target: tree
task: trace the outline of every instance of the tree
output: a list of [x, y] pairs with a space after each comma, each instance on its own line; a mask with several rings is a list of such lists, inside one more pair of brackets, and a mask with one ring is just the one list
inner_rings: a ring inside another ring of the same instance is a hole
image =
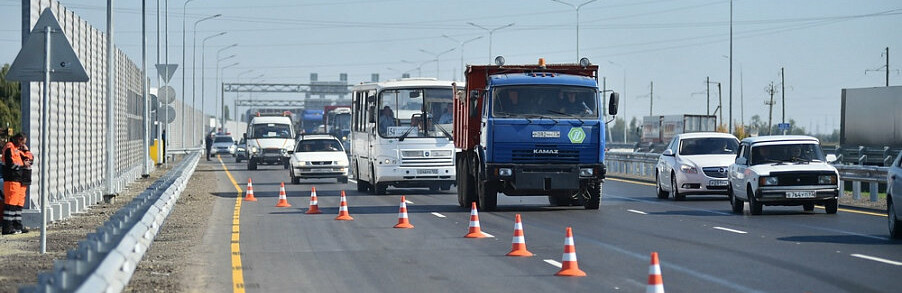
[[10, 68], [10, 64], [5, 64], [0, 71], [0, 128], [12, 127], [14, 131], [21, 131], [21, 90], [18, 82], [13, 81], [9, 81], [5, 78]]
[[624, 142], [623, 141], [623, 133], [625, 125], [623, 118], [617, 117], [610, 128], [610, 138], [611, 136], [613, 142], [620, 143]]

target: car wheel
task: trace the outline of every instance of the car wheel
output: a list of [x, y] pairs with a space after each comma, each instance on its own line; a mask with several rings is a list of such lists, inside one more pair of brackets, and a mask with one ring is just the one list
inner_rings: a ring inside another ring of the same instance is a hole
[[806, 212], [812, 212], [814, 209], [814, 203], [806, 203], [804, 204], [803, 205], [803, 210]]
[[659, 176], [656, 173], [656, 178], [655, 176], [656, 182], [656, 186], [657, 198], [660, 199], [667, 199], [669, 196], [669, 194], [662, 189], [664, 188], [662, 188]]
[[680, 193], [679, 193], [677, 184], [676, 177], [673, 173], [671, 179], [673, 197], [675, 201], [681, 201], [685, 199], [685, 195]]
[[728, 190], [728, 195], [730, 199], [731, 203], [732, 212], [735, 213], [741, 214], [743, 212], [744, 208], [744, 201], [741, 200], [736, 197], [731, 187], [729, 187]]
[[838, 209], [838, 200], [834, 198], [834, 199], [827, 200], [824, 205], [827, 214], [836, 214]]
[[253, 159], [249, 159], [247, 169], [250, 170], [257, 170], [257, 162]]
[[300, 178], [292, 175], [291, 178], [292, 185], [293, 184], [300, 184]]
[[892, 196], [887, 196], [887, 205], [888, 225], [890, 233], [890, 237], [894, 239], [902, 239], [902, 220], [899, 220], [894, 207], [894, 201], [892, 200]]
[[348, 177], [344, 176], [346, 177], [340, 177], [336, 180], [340, 183], [344, 183], [342, 184], [348, 183]]
[[284, 167], [286, 170], [291, 168], [290, 162], [289, 161], [285, 161], [284, 163]]
[[758, 202], [753, 194], [750, 189], [748, 193], [749, 204], [750, 208], [750, 213], [753, 215], [761, 215], [763, 212], [763, 204]]

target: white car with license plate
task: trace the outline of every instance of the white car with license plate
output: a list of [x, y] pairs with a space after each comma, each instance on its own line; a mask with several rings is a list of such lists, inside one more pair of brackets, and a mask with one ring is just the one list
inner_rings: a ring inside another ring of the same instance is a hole
[[706, 194], [718, 194], [727, 195], [727, 188], [728, 184], [727, 175], [728, 166], [735, 160], [739, 142], [737, 138], [730, 134], [710, 132], [686, 133], [675, 136], [656, 163], [656, 187], [658, 199], [665, 199], [672, 195], [674, 200], [683, 200], [687, 194], [701, 195]]
[[293, 183], [298, 184], [301, 179], [336, 178], [339, 183], [348, 183], [349, 161], [342, 144], [338, 139], [330, 135], [301, 135], [296, 142], [294, 151], [290, 152], [290, 157], [289, 161], [290, 165], [289, 174]]
[[826, 161], [817, 138], [806, 136], [768, 136], [747, 138], [741, 141], [738, 155], [729, 169], [730, 197], [733, 213], [741, 213], [744, 209], [744, 203], [748, 201], [752, 215], [762, 215], [763, 205], [802, 205], [805, 212], [813, 211], [815, 204], [823, 205], [828, 215], [837, 213], [839, 189], [837, 170]]

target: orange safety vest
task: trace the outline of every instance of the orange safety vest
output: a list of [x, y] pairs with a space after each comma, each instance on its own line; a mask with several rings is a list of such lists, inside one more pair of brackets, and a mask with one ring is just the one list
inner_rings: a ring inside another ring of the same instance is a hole
[[13, 180], [8, 172], [12, 171], [14, 166], [18, 166], [24, 169], [25, 165], [23, 159], [33, 160], [33, 154], [28, 151], [22, 151], [12, 142], [7, 142], [3, 149], [2, 154], [2, 158], [4, 166], [4, 179], [9, 180]]

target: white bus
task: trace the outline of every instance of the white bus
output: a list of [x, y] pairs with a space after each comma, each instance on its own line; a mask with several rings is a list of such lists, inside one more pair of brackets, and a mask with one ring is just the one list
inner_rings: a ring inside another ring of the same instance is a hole
[[387, 186], [402, 187], [428, 187], [431, 191], [448, 190], [456, 182], [454, 163], [454, 146], [452, 136], [452, 82], [423, 78], [410, 78], [380, 82], [362, 83], [352, 88], [351, 160], [358, 191], [370, 191], [376, 194], [385, 194]]

